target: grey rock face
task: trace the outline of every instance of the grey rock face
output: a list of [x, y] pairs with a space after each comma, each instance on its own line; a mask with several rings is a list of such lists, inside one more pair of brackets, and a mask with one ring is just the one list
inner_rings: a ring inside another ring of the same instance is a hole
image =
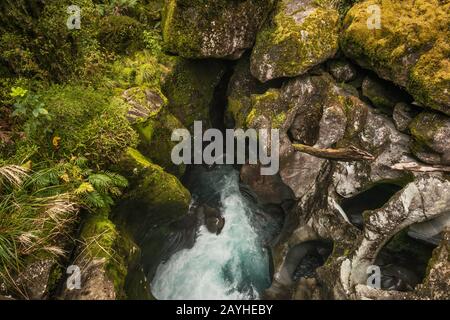
[[201, 1], [179, 0], [168, 0], [165, 4], [165, 12], [163, 22], [163, 34], [164, 42], [168, 50], [186, 58], [223, 58], [236, 59], [240, 57], [244, 51], [253, 45], [257, 32], [271, 9], [273, 1], [269, 0], [247, 0], [241, 1], [223, 0]]

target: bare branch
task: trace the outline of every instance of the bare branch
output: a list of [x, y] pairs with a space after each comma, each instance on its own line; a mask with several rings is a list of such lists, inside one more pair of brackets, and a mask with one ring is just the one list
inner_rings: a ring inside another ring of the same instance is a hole
[[391, 165], [391, 169], [398, 170], [406, 171], [421, 172], [450, 172], [450, 167], [446, 166], [438, 165], [423, 165], [416, 162], [409, 162], [405, 163], [398, 163], [392, 166]]
[[297, 151], [307, 153], [311, 155], [316, 157], [334, 160], [339, 161], [362, 161], [366, 160], [368, 161], [372, 161], [376, 158], [370, 153], [352, 146], [344, 148], [331, 149], [329, 148], [323, 149], [309, 146], [302, 144], [293, 144], [294, 149]]

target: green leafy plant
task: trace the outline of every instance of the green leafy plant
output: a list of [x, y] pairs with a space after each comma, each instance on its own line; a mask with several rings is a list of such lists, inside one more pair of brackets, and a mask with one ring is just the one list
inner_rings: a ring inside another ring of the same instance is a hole
[[121, 189], [127, 186], [127, 180], [118, 174], [110, 172], [96, 172], [88, 168], [88, 160], [84, 158], [73, 158], [69, 161], [52, 164], [41, 164], [37, 166], [44, 168], [33, 171], [28, 166], [6, 165], [0, 165], [0, 283], [5, 283], [14, 290], [16, 286], [14, 280], [26, 264], [25, 262], [44, 257], [59, 257], [66, 254], [64, 244], [69, 241], [75, 225], [78, 221], [80, 208], [86, 209], [94, 214], [101, 209], [109, 208], [113, 203], [113, 198], [121, 195]]
[[18, 117], [23, 119], [25, 123], [24, 127], [26, 135], [31, 135], [35, 133], [38, 129], [42, 129], [44, 134], [46, 133], [45, 122], [51, 120], [51, 116], [45, 107], [45, 105], [40, 99], [39, 95], [34, 94], [23, 88], [19, 87], [13, 87], [11, 90], [10, 96], [15, 99], [14, 107], [15, 109], [11, 116]]

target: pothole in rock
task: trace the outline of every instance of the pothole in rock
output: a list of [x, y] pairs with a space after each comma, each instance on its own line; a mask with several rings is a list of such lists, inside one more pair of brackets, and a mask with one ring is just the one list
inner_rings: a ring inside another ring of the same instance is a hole
[[289, 277], [289, 282], [294, 283], [303, 278], [310, 278], [315, 277], [316, 269], [324, 264], [332, 250], [332, 243], [326, 241], [316, 240], [314, 241], [307, 241], [296, 245], [289, 250], [284, 265], [284, 274]]
[[352, 224], [361, 229], [363, 228], [363, 212], [367, 210], [375, 210], [380, 208], [384, 206], [390, 199], [395, 194], [402, 189], [402, 187], [391, 183], [382, 183], [384, 184], [379, 184], [355, 196], [342, 201], [341, 206], [344, 211]]
[[381, 289], [385, 290], [406, 291], [413, 291], [414, 287], [423, 281], [426, 271], [428, 263], [432, 255], [432, 251], [437, 247], [434, 244], [413, 238], [408, 235], [408, 229], [405, 229], [396, 235], [381, 249], [375, 261], [375, 265], [379, 266], [381, 271]]

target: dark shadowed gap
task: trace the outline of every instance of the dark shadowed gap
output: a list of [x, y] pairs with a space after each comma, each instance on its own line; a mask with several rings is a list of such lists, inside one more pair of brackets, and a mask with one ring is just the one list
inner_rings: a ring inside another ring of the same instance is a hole
[[373, 210], [378, 209], [382, 207], [389, 201], [392, 196], [402, 189], [401, 186], [390, 183], [382, 183], [375, 186], [353, 197], [343, 200], [341, 204], [342, 209], [344, 210], [347, 216], [352, 223], [359, 228], [362, 229], [363, 225], [363, 212], [367, 210]]

